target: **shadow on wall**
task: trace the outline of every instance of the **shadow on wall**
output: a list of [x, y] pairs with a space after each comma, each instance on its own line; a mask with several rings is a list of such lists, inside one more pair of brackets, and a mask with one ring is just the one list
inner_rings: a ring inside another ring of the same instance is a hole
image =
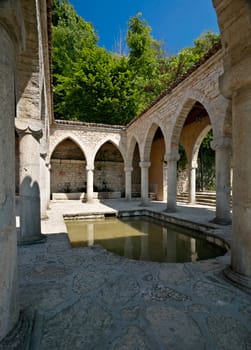
[[20, 238], [33, 236], [41, 233], [40, 225], [40, 190], [39, 186], [37, 182], [32, 180], [31, 176], [26, 176], [20, 185], [20, 200], [19, 204], [20, 222], [20, 235], [23, 236], [18, 238]]

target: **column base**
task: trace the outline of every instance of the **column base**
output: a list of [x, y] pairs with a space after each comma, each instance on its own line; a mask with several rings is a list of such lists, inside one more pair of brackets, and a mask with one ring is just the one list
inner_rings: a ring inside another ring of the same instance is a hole
[[21, 310], [19, 317], [19, 319], [17, 323], [13, 329], [9, 332], [5, 338], [0, 341], [0, 349], [9, 349], [16, 350], [25, 349], [29, 349], [31, 340], [34, 318], [27, 315], [22, 311]]
[[167, 208], [162, 211], [168, 213], [173, 213], [177, 212], [177, 208], [173, 208], [165, 207]]
[[251, 277], [249, 277], [239, 274], [239, 273], [232, 270], [231, 266], [228, 266], [223, 272], [224, 276], [232, 283], [236, 286], [242, 289], [249, 294], [251, 294]]
[[91, 198], [93, 199], [88, 199], [84, 202], [87, 204], [93, 204], [97, 202], [99, 200], [95, 199]]
[[217, 224], [220, 225], [230, 225], [232, 224], [232, 220], [230, 219], [219, 218], [215, 217], [214, 219], [209, 221], [211, 223]]
[[26, 245], [36, 244], [45, 243], [46, 241], [46, 237], [47, 239], [46, 235], [39, 234], [41, 235], [37, 236], [36, 236], [18, 239], [18, 244], [19, 246]]

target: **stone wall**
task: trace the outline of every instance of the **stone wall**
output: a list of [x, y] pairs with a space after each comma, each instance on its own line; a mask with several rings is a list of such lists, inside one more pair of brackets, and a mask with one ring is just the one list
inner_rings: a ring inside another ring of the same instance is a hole
[[86, 165], [85, 161], [81, 160], [61, 159], [63, 160], [57, 159], [51, 159], [51, 193], [65, 193], [82, 192], [86, 192]]
[[[128, 127], [92, 124], [77, 122], [56, 121], [51, 129], [51, 154], [62, 140], [69, 138], [75, 142], [85, 157], [87, 168], [94, 169], [94, 191], [106, 189], [124, 191], [125, 181], [124, 168], [125, 164], [133, 167], [132, 176], [132, 193], [141, 192], [141, 170], [139, 166], [139, 161], [151, 161], [151, 166], [149, 170], [149, 191], [153, 192], [156, 188], [158, 199], [162, 199], [164, 183], [163, 173], [163, 160], [168, 153], [182, 141], [185, 145], [189, 158], [196, 142], [198, 143], [199, 136], [204, 129], [211, 125], [215, 137], [223, 133], [226, 114], [229, 102], [220, 94], [218, 81], [223, 71], [222, 50], [218, 49], [209, 58], [169, 92], [160, 99], [153, 103], [151, 107], [130, 123]], [[200, 121], [183, 126], [186, 118], [196, 102], [203, 106], [208, 116]], [[187, 190], [188, 186], [187, 172], [183, 172], [178, 179], [178, 193]], [[156, 149], [153, 153], [154, 145], [154, 134], [159, 127], [163, 135], [161, 149]], [[115, 161], [116, 155], [109, 156], [109, 150], [102, 148], [108, 144], [121, 154], [120, 165], [109, 163]], [[133, 143], [138, 145], [139, 149], [136, 156], [132, 146]], [[60, 168], [57, 173], [64, 171]], [[162, 165], [155, 165], [162, 161]]]
[[100, 161], [95, 162], [94, 179], [94, 190], [97, 192], [115, 192], [119, 191], [123, 194], [125, 190], [124, 162]]
[[[223, 73], [223, 65], [222, 52], [220, 49], [185, 79], [178, 84], [169, 92], [152, 104], [152, 106], [130, 123], [127, 130], [128, 149], [131, 144], [136, 139], [140, 148], [140, 154], [145, 155], [149, 154], [148, 148], [151, 143], [153, 125], [160, 127], [165, 139], [166, 153], [170, 153], [172, 148], [178, 147], [180, 136], [186, 117], [196, 101], [201, 103], [208, 113], [210, 122], [212, 126], [214, 137], [216, 137], [224, 132], [224, 125], [229, 103], [221, 94], [219, 90], [219, 78]], [[147, 161], [150, 159], [143, 159]]]

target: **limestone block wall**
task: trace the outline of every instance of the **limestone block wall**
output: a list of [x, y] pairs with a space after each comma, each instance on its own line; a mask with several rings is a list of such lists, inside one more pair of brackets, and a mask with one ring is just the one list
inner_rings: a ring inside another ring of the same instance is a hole
[[94, 179], [94, 190], [98, 192], [109, 191], [113, 192], [118, 191], [124, 193], [125, 187], [124, 162], [100, 161], [95, 162]]
[[86, 162], [82, 160], [52, 159], [51, 162], [51, 193], [65, 193], [82, 192], [86, 192]]
[[93, 168], [96, 155], [102, 145], [109, 141], [113, 143], [117, 147], [121, 154], [123, 159], [125, 159], [126, 149], [126, 134], [125, 127], [119, 126], [102, 125], [86, 123], [65, 121], [57, 121], [51, 126], [50, 141], [50, 158], [52, 153], [58, 144], [64, 140], [68, 138], [74, 141], [79, 147], [82, 151], [85, 156], [87, 166]]

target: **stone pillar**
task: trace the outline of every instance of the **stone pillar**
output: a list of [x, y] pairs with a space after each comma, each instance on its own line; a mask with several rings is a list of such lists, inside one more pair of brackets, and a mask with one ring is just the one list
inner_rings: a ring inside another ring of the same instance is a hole
[[87, 165], [86, 169], [87, 173], [87, 191], [86, 196], [87, 194], [87, 202], [89, 203], [93, 203], [94, 200], [93, 195], [93, 191], [94, 173], [94, 168], [92, 167], [88, 167]]
[[41, 233], [41, 224], [40, 219], [41, 215], [40, 196], [40, 189], [39, 185], [40, 181], [40, 146], [39, 141], [42, 135], [42, 130], [38, 127], [40, 126], [32, 125], [27, 124], [30, 122], [16, 119], [16, 129], [20, 138], [19, 148], [20, 154], [20, 167], [19, 171], [20, 175], [20, 229], [19, 244], [30, 244], [44, 241], [44, 237]]
[[48, 218], [47, 214], [48, 204], [48, 171], [49, 173], [48, 165], [46, 161], [46, 154], [40, 154], [40, 182], [41, 202], [41, 219], [46, 219]]
[[224, 73], [219, 80], [221, 93], [232, 102], [232, 131], [233, 165], [233, 219], [231, 253], [231, 267], [225, 273], [230, 279], [246, 288], [251, 292], [251, 161], [251, 139], [250, 135], [251, 131], [251, 40], [251, 8], [249, 0], [227, 0], [221, 1], [217, 0], [213, 0], [217, 13], [219, 26], [220, 26], [223, 51]]
[[227, 271], [227, 275], [234, 281], [246, 287], [251, 291], [251, 139], [250, 135], [251, 131], [251, 83], [250, 85], [236, 91], [233, 96], [233, 171], [233, 223], [231, 251], [231, 268]]
[[131, 167], [126, 167], [124, 168], [125, 174], [125, 196], [127, 200], [131, 200], [132, 183], [132, 174], [133, 168]]
[[139, 164], [141, 168], [141, 205], [147, 205], [149, 201], [149, 168], [151, 164], [152, 163], [145, 161], [143, 161], [139, 163]]
[[0, 341], [10, 332], [17, 322], [19, 314], [17, 276], [17, 253], [16, 234], [15, 211], [15, 151], [14, 130], [15, 108], [15, 100], [14, 93], [15, 89], [14, 82], [14, 73], [15, 69], [14, 60], [15, 55], [11, 40], [6, 32], [0, 24], [0, 123], [0, 203]]
[[168, 186], [167, 182], [168, 176], [168, 169], [167, 162], [168, 161], [164, 160], [163, 165], [163, 201], [166, 202], [167, 202], [167, 196]]
[[198, 166], [197, 162], [192, 161], [191, 164], [189, 171], [189, 204], [195, 204], [196, 202], [196, 170]]
[[215, 155], [216, 177], [216, 216], [213, 221], [214, 223], [226, 225], [231, 223], [230, 210], [230, 185], [231, 153], [230, 140], [225, 137], [219, 137], [214, 139], [211, 143], [211, 147], [215, 150]]
[[167, 202], [167, 206], [166, 211], [169, 212], [174, 212], [176, 211], [176, 207], [177, 187], [177, 162], [179, 159], [179, 155], [178, 150], [174, 150], [174, 151], [167, 155], [168, 163], [168, 189]]

